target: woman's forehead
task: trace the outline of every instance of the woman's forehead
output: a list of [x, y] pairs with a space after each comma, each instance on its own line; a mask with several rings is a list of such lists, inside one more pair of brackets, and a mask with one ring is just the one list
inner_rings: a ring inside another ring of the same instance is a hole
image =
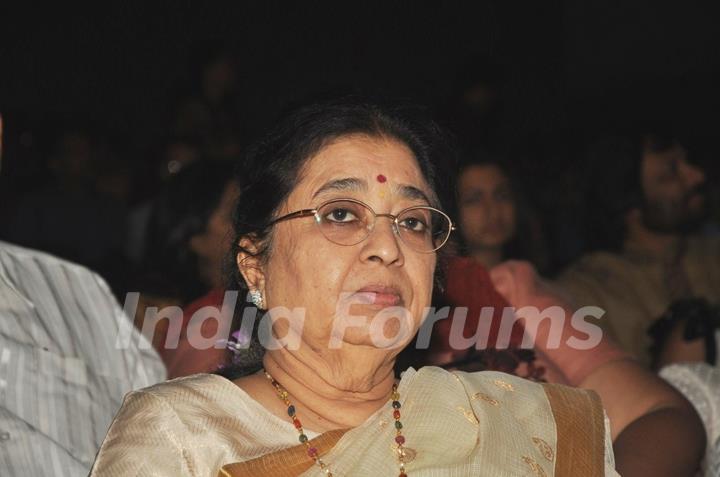
[[476, 164], [465, 168], [459, 178], [459, 187], [471, 188], [481, 184], [485, 185], [489, 183], [502, 183], [507, 182], [507, 177], [503, 171], [496, 164]]
[[[338, 139], [322, 148], [315, 156], [308, 160], [303, 169], [296, 190], [303, 195], [314, 195], [329, 184], [346, 182], [349, 189], [397, 188], [406, 186], [413, 187], [429, 195], [429, 188], [413, 154], [407, 146], [393, 139], [354, 135]], [[364, 186], [358, 188], [358, 183]]]

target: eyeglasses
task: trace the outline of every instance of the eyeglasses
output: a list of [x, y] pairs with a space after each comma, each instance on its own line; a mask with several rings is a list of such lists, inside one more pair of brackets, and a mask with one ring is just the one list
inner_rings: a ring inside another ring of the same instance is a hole
[[392, 222], [394, 232], [406, 246], [420, 253], [432, 253], [441, 248], [448, 240], [451, 233], [455, 228], [449, 216], [440, 210], [427, 206], [413, 206], [400, 211], [397, 215], [387, 214], [378, 214], [368, 205], [355, 199], [335, 199], [326, 202], [314, 209], [304, 209], [279, 217], [271, 222], [270, 226], [282, 221], [303, 217], [313, 216], [321, 232], [329, 241], [339, 245], [350, 246], [360, 243], [372, 233], [377, 217], [388, 217]]

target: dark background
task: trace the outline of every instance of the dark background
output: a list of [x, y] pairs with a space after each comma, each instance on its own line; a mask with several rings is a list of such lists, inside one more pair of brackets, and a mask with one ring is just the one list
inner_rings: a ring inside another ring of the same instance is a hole
[[230, 47], [239, 56], [241, 87], [248, 122], [258, 126], [270, 120], [284, 103], [322, 90], [355, 87], [411, 98], [434, 107], [450, 97], [460, 70], [475, 62], [504, 67], [508, 126], [521, 138], [577, 128], [590, 128], [656, 115], [681, 122], [698, 134], [712, 134], [717, 123], [720, 35], [716, 15], [703, 6], [687, 2], [622, 1], [575, 1], [519, 2], [509, 1], [458, 3], [424, 6], [419, 3], [280, 3], [258, 4], [174, 2], [161, 7], [138, 3], [132, 6], [106, 4], [74, 9], [63, 3], [54, 6], [18, 9], [5, 2], [0, 9], [2, 24], [0, 99], [4, 112], [33, 127], [50, 127], [58, 121], [83, 119], [120, 135], [155, 132], [175, 99], [192, 87], [194, 57], [212, 43]]
[[[325, 93], [351, 91], [410, 99], [428, 106], [442, 119], [452, 123], [452, 104], [469, 80], [491, 83], [499, 98], [488, 129], [480, 134], [517, 165], [527, 182], [528, 191], [546, 220], [552, 248], [555, 220], [572, 221], [566, 190], [574, 172], [582, 168], [582, 145], [596, 133], [650, 123], [668, 125], [688, 139], [693, 158], [708, 166], [711, 178], [717, 176], [716, 141], [720, 100], [720, 17], [699, 2], [609, 1], [559, 1], [519, 1], [445, 2], [427, 6], [418, 2], [348, 3], [286, 2], [169, 2], [162, 5], [97, 3], [80, 9], [65, 4], [20, 7], [8, 1], [0, 5], [0, 108], [6, 123], [6, 151], [0, 176], [0, 218], [8, 214], [23, 196], [43, 181], [55, 133], [69, 126], [81, 126], [104, 138], [117, 157], [133, 166], [135, 187], [128, 207], [153, 194], [155, 181], [147, 176], [157, 161], [157, 144], [166, 134], [177, 103], [197, 88], [200, 65], [206, 52], [221, 48], [231, 51], [238, 63], [238, 102], [242, 121], [238, 131], [240, 145], [247, 145], [288, 103]], [[556, 267], [568, 262], [577, 251], [556, 251]]]

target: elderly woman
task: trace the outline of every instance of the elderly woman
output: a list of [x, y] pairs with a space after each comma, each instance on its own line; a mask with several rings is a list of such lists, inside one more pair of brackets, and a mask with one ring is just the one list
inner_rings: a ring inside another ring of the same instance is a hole
[[272, 334], [286, 346], [270, 345], [258, 363], [248, 363], [234, 382], [218, 375], [203, 374], [181, 378], [130, 394], [116, 418], [97, 457], [92, 476], [141, 475], [166, 476], [337, 475], [597, 476], [615, 475], [610, 437], [599, 401], [594, 392], [534, 383], [497, 372], [452, 373], [436, 368], [408, 369], [398, 382], [393, 371], [396, 356], [418, 330], [430, 304], [439, 252], [450, 236], [453, 222], [440, 209], [435, 161], [442, 158], [438, 130], [431, 123], [400, 110], [355, 103], [333, 103], [303, 108], [290, 115], [253, 150], [235, 223], [239, 284], [259, 309], [269, 310]]

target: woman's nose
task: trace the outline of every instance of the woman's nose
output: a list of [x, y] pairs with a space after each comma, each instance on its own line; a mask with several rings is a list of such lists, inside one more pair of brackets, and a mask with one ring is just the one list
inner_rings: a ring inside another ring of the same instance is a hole
[[363, 249], [363, 260], [376, 261], [381, 261], [386, 264], [402, 264], [404, 260], [399, 241], [399, 236], [393, 219], [386, 217], [377, 217], [375, 224], [364, 244]]
[[486, 203], [484, 209], [484, 214], [487, 220], [491, 221], [495, 219], [499, 212], [499, 204], [496, 200], [491, 200]]

